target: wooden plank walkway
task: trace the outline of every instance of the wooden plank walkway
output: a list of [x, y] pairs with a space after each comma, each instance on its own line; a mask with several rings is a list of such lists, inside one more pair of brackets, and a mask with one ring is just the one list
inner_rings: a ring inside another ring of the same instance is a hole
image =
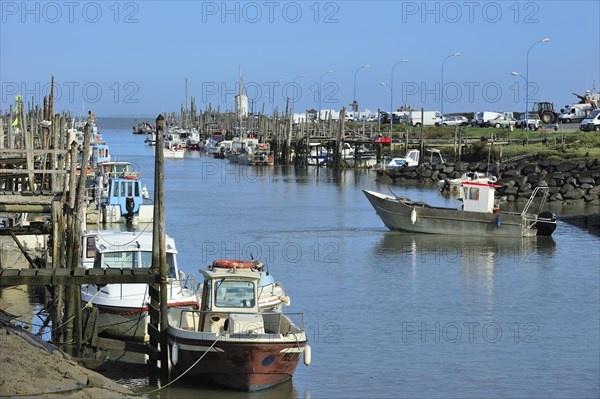
[[82, 269], [84, 268], [72, 269], [61, 268], [59, 269], [0, 269], [0, 287], [26, 284], [31, 285], [48, 285], [61, 284], [65, 285], [82, 284], [104, 284], [139, 283], [149, 284], [159, 282], [159, 274], [146, 269]]

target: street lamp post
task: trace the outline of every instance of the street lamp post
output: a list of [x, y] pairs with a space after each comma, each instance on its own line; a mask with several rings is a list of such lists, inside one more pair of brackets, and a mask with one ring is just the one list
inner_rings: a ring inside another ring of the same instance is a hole
[[444, 102], [444, 65], [448, 59], [452, 57], [456, 57], [460, 56], [460, 52], [455, 52], [455, 53], [448, 55], [443, 61], [441, 67], [441, 126], [445, 125], [444, 124], [444, 112], [443, 108]]
[[322, 86], [321, 88], [322, 83], [322, 79], [325, 75], [333, 73], [333, 70], [329, 70], [321, 75], [319, 79], [318, 98], [319, 96], [319, 109], [317, 119], [318, 122], [320, 119], [321, 113], [322, 95], [321, 97]]
[[409, 59], [403, 59], [403, 60], [396, 62], [392, 67], [391, 71], [390, 88], [391, 93], [390, 94], [390, 108], [391, 112], [390, 117], [390, 132], [393, 132], [393, 100], [394, 74], [394, 70], [396, 66], [402, 63], [407, 63]]
[[549, 42], [551, 40], [548, 38], [544, 38], [542, 39], [537, 41], [530, 45], [527, 52], [526, 61], [526, 74], [525, 79], [526, 99], [525, 97], [526, 103], [526, 111], [525, 116], [526, 128], [529, 128], [528, 121], [528, 84], [529, 79], [528, 78], [528, 73], [529, 55], [531, 50], [536, 44]]
[[353, 119], [355, 122], [356, 118], [356, 114], [358, 111], [358, 106], [356, 100], [356, 83], [357, 73], [362, 69], [366, 69], [370, 67], [370, 65], [366, 64], [362, 66], [358, 68], [357, 68], [354, 74], [353, 98]]
[[[512, 71], [511, 74], [513, 76], [517, 76], [523, 79], [524, 80], [526, 87], [527, 85], [527, 81], [520, 73]], [[526, 123], [528, 122], [527, 119], [528, 109], [527, 111], [527, 106], [526, 104], [525, 117]], [[530, 127], [526, 124], [524, 128], [527, 129]]]

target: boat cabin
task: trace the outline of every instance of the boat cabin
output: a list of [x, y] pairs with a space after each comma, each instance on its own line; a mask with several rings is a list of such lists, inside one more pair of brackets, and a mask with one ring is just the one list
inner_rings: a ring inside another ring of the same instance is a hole
[[[141, 182], [136, 176], [128, 176], [126, 177], [120, 177], [111, 179], [110, 184], [108, 202], [109, 205], [119, 205], [121, 211], [120, 215], [127, 215], [132, 207], [131, 213], [138, 213], [140, 205], [143, 201]], [[130, 204], [132, 200], [134, 204]]]
[[92, 158], [91, 163], [93, 167], [97, 167], [102, 164], [106, 162], [110, 162], [111, 158], [108, 145], [104, 142], [97, 142], [92, 148]]
[[218, 334], [224, 331], [230, 331], [234, 333], [253, 334], [265, 334], [263, 318], [259, 312], [258, 299], [258, 288], [262, 273], [252, 268], [237, 269], [237, 267], [227, 268], [210, 267], [206, 270], [200, 270], [204, 278], [201, 305], [202, 311], [200, 325], [204, 332], [209, 332]]
[[[104, 231], [96, 233], [91, 243], [88, 236], [87, 254], [91, 254], [91, 245], [95, 245], [93, 268], [100, 268], [123, 269], [149, 269], [152, 265], [152, 248], [153, 234], [150, 232], [141, 232]], [[173, 238], [167, 235], [166, 238], [167, 277], [174, 279], [178, 278], [176, 256], [177, 252]]]
[[461, 210], [473, 212], [488, 213], [493, 213], [497, 208], [495, 201], [495, 189], [502, 186], [501, 185], [490, 183], [483, 183], [468, 181], [460, 182], [460, 195], [463, 205]]

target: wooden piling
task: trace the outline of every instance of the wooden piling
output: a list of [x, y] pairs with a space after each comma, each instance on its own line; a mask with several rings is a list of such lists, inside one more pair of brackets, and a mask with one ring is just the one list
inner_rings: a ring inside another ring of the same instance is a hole
[[340, 152], [341, 146], [341, 142], [343, 134], [346, 109], [344, 106], [340, 112], [339, 127], [335, 143], [334, 158], [334, 172], [336, 173], [340, 172], [343, 166], [342, 161], [341, 150]]
[[167, 280], [166, 242], [165, 233], [164, 190], [164, 171], [163, 132], [165, 128], [165, 118], [160, 114], [156, 120], [157, 134], [155, 153], [155, 176], [154, 199], [153, 239], [152, 270], [160, 272], [160, 284], [151, 284], [149, 291], [151, 300], [149, 311], [151, 321], [148, 330], [150, 337], [148, 347], [150, 374], [150, 383], [156, 385], [158, 362], [160, 360], [160, 381], [163, 386], [169, 382], [168, 353], [168, 338], [167, 333], [168, 327], [167, 300], [168, 302]]

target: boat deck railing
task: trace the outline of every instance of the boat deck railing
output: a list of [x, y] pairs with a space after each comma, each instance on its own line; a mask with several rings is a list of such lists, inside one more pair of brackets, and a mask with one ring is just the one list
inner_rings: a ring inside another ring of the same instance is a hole
[[521, 214], [523, 218], [527, 217], [528, 215], [531, 216], [529, 209], [533, 204], [534, 200], [538, 195], [539, 192], [542, 192], [541, 199], [538, 209], [534, 214], [535, 215], [539, 214], [544, 207], [546, 203], [549, 196], [549, 187], [544, 186], [540, 186], [535, 188], [532, 193], [525, 206]]

